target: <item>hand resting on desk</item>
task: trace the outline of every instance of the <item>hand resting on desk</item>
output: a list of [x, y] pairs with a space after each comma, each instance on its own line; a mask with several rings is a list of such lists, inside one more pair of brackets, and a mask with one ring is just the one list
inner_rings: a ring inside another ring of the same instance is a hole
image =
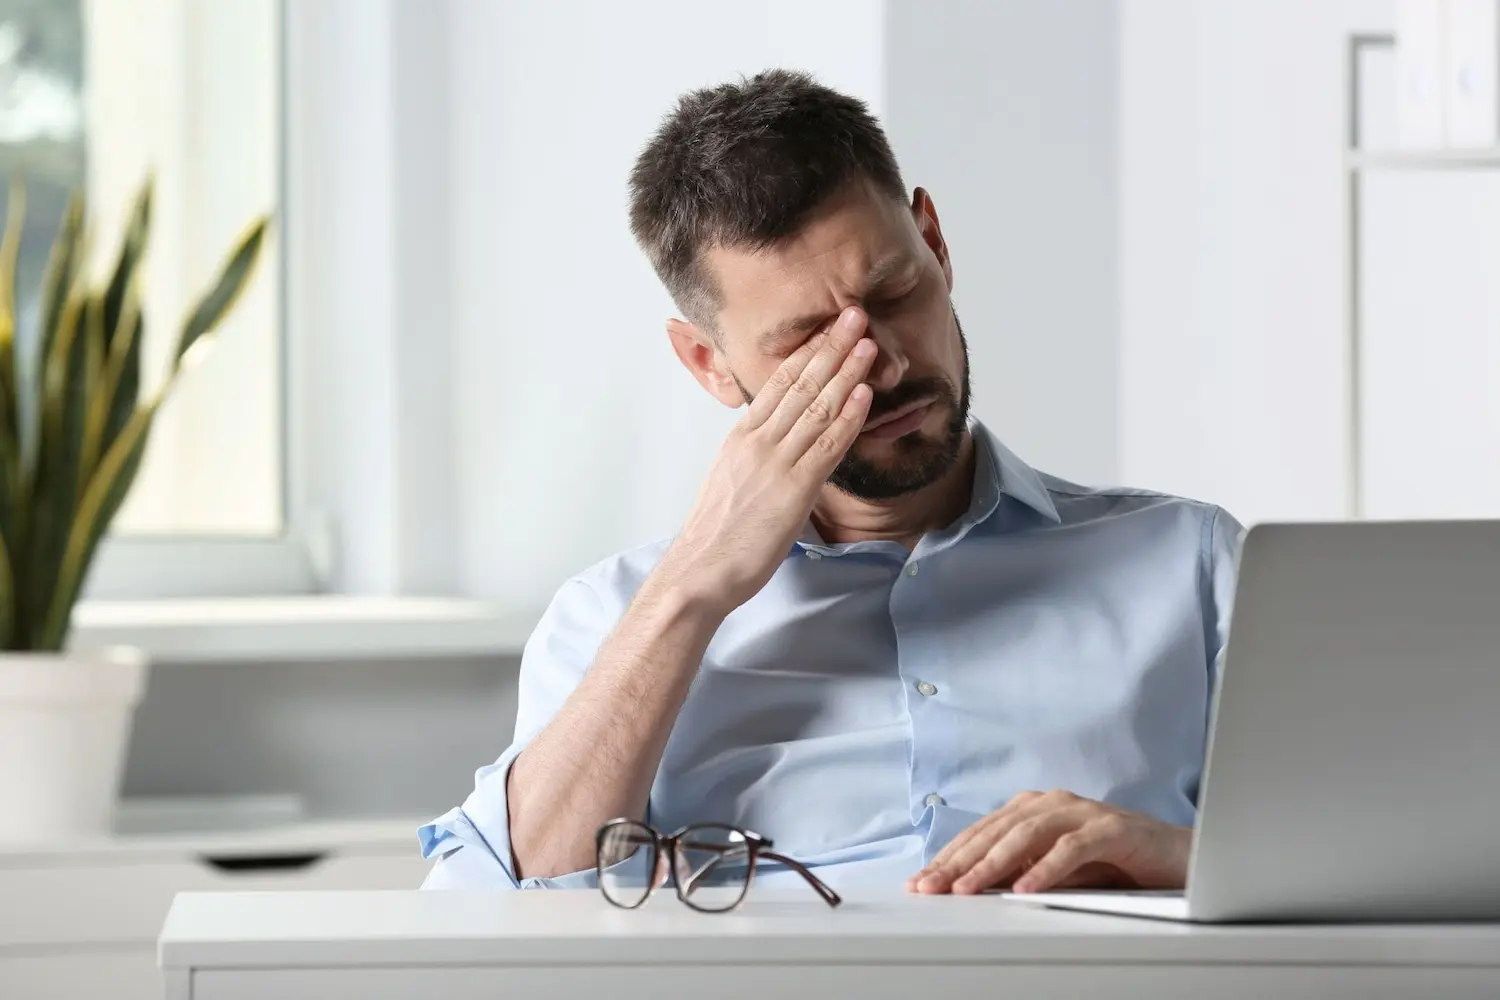
[[961, 832], [935, 856], [932, 862], [908, 880], [907, 890], [924, 893], [975, 893], [1010, 883], [1016, 891], [1034, 892], [1063, 887], [1115, 887], [1149, 889], [1177, 889], [1185, 884], [1192, 830], [1062, 791], [1046, 793], [1025, 792]]

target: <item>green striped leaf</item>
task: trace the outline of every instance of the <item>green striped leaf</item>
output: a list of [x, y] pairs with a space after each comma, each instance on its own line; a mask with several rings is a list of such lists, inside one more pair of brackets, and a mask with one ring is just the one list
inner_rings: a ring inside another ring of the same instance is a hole
[[203, 335], [213, 329], [231, 309], [248, 283], [257, 262], [269, 221], [262, 217], [252, 225], [223, 265], [212, 289], [200, 299], [183, 328], [176, 354], [176, 363], [180, 366], [185, 355]]
[[53, 243], [44, 278], [41, 312], [39, 357], [44, 365], [52, 353], [53, 343], [60, 329], [63, 314], [83, 258], [84, 199], [81, 193], [75, 193], [70, 199], [58, 234]]
[[122, 321], [128, 295], [134, 286], [137, 268], [145, 252], [150, 226], [154, 182], [149, 178], [138, 193], [126, 223], [119, 257], [104, 295], [103, 319], [105, 332], [111, 344], [122, 333]]
[[[39, 626], [52, 600], [60, 565], [77, 506], [82, 450], [89, 315], [99, 308], [97, 299], [86, 298], [80, 286], [70, 295], [60, 316], [51, 352], [44, 362], [38, 449], [29, 497], [30, 520], [25, 541], [27, 550], [18, 589], [18, 609], [24, 630]], [[36, 647], [37, 636], [28, 636], [32, 649]]]
[[85, 468], [92, 471], [94, 458], [108, 449], [133, 414], [139, 400], [141, 377], [141, 346], [144, 334], [138, 286], [134, 280], [127, 295], [118, 329], [111, 340], [97, 390], [90, 399], [85, 453], [90, 459]]
[[[16, 492], [19, 487], [21, 450], [20, 431], [20, 402], [17, 383], [15, 278], [25, 215], [25, 188], [18, 182], [13, 182], [8, 200], [6, 224], [0, 243], [0, 544], [12, 545], [17, 525], [15, 513]], [[11, 600], [7, 582], [6, 613], [10, 612]], [[4, 573], [9, 581], [11, 575], [8, 556]]]
[[102, 458], [83, 492], [64, 549], [54, 589], [33, 644], [35, 649], [60, 650], [66, 642], [73, 607], [86, 580], [86, 575], [98, 545], [127, 496], [142, 463], [155, 414], [161, 402], [159, 398], [135, 412]]
[[75, 492], [77, 483], [84, 482], [92, 470], [100, 452], [101, 430], [94, 425], [93, 404], [99, 399], [109, 341], [105, 334], [103, 298], [89, 299], [84, 330], [81, 385], [74, 391], [70, 391], [65, 405], [70, 434], [76, 428], [79, 455], [76, 467]]

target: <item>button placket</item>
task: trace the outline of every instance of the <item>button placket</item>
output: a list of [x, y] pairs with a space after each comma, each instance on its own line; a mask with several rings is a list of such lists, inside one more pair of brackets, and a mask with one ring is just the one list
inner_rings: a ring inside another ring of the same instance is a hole
[[[897, 635], [898, 669], [906, 695], [906, 720], [910, 735], [908, 782], [911, 823], [920, 824], [923, 812], [947, 803], [945, 798], [933, 789], [945, 779], [941, 762], [951, 758], [950, 735], [943, 719], [944, 709], [941, 700], [935, 700], [940, 690], [938, 685], [920, 675], [933, 665], [945, 662], [945, 646], [932, 627], [934, 606], [942, 601], [942, 596], [933, 586], [939, 581], [921, 572], [921, 565], [931, 553], [924, 551], [919, 557], [907, 552], [907, 560], [897, 564], [889, 601], [891, 619]], [[915, 581], [919, 574], [924, 578], [920, 585]]]

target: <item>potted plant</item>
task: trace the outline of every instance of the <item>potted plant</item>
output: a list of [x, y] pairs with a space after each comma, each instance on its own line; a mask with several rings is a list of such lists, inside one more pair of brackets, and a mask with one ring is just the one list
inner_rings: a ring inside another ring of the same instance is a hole
[[24, 191], [13, 184], [0, 251], [0, 841], [98, 834], [110, 827], [136, 703], [144, 690], [147, 661], [142, 651], [125, 648], [91, 652], [67, 651], [71, 616], [101, 539], [122, 505], [143, 459], [152, 422], [174, 384], [212, 339], [209, 335], [230, 310], [254, 270], [269, 221], [257, 218], [228, 255], [216, 279], [183, 322], [169, 370], [158, 387], [143, 386], [141, 272], [151, 215], [151, 184], [148, 179], [130, 210], [114, 266], [102, 284], [90, 280], [87, 222], [82, 195], [74, 194], [55, 238], [40, 292], [33, 365], [18, 363], [15, 276], [22, 230]]

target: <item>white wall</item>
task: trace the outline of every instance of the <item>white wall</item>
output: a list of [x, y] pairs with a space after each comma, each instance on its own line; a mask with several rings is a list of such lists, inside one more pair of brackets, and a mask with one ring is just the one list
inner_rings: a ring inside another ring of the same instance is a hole
[[882, 108], [882, 20], [877, 0], [807, 3], [783, 0], [727, 5], [671, 0], [510, 3], [458, 0], [450, 7], [452, 164], [448, 196], [452, 205], [453, 428], [463, 541], [462, 585], [467, 592], [505, 601], [519, 610], [540, 610], [564, 577], [617, 550], [674, 532], [734, 414], [710, 400], [680, 367], [668, 346], [663, 326], [673, 307], [628, 233], [626, 181], [634, 157], [680, 92], [778, 64], [804, 68]]
[[1115, 482], [1120, 474], [1117, 423], [1119, 350], [1116, 145], [1117, 7], [1113, 0], [1001, 0], [989, 3], [933, 3], [889, 0], [887, 38], [888, 129], [908, 183], [931, 190], [953, 253], [955, 276], [954, 301], [972, 348], [975, 413], [1026, 460], [1050, 472], [1086, 482]]
[[[446, 284], [427, 266], [420, 295], [405, 292], [400, 335], [410, 350], [448, 330], [446, 379], [428, 370], [406, 410], [427, 411], [435, 393], [445, 403], [449, 460], [421, 461], [420, 439], [404, 441], [395, 481], [426, 483], [427, 498], [392, 515], [409, 560], [423, 551], [422, 530], [457, 554], [451, 585], [530, 612], [541, 607], [561, 579], [597, 558], [675, 529], [733, 415], [706, 398], [675, 363], [660, 327], [673, 308], [627, 232], [625, 177], [640, 146], [681, 91], [772, 65], [802, 66], [867, 99], [884, 118], [909, 181], [934, 191], [955, 253], [956, 301], [974, 347], [976, 411], [1035, 464], [1075, 479], [1159, 488], [1225, 504], [1244, 520], [1344, 517], [1349, 499], [1343, 164], [1345, 50], [1350, 32], [1391, 30], [1391, 0], [1245, 0], [952, 4], [926, 8], [912, 0], [801, 5], [778, 0], [727, 8], [664, 0], [624, 8], [608, 3], [505, 4], [452, 0], [438, 56], [449, 68], [427, 136], [447, 152], [446, 170], [395, 171], [406, 232], [424, 230], [420, 206], [430, 198], [447, 223], [426, 222], [427, 238], [446, 246]], [[1377, 432], [1368, 449], [1388, 482], [1410, 439]], [[422, 299], [448, 300], [424, 330]], [[423, 250], [407, 250], [407, 263], [431, 263]], [[1386, 397], [1399, 362], [1385, 362]], [[419, 377], [402, 367], [398, 387]]]
[[453, 228], [454, 417], [465, 589], [525, 608], [539, 608], [562, 578], [610, 552], [674, 531], [734, 414], [709, 400], [676, 364], [661, 327], [672, 306], [627, 232], [625, 181], [635, 154], [680, 92], [778, 64], [803, 68], [868, 101], [885, 120], [908, 180], [933, 189], [956, 257], [958, 306], [973, 348], [976, 412], [1035, 463], [1080, 479], [1112, 480], [1118, 471], [1115, 423], [1116, 353], [1114, 6], [1101, 0], [925, 6], [909, 0], [707, 5], [687, 2], [506, 4], [457, 0], [450, 12]]
[[1391, 31], [1390, 0], [1308, 3], [1302, 0], [1122, 0], [1120, 116], [1121, 266], [1121, 459], [1126, 479], [1223, 503], [1246, 521], [1286, 518], [1340, 518], [1346, 513], [1349, 425], [1343, 272], [1345, 216], [1343, 178], [1345, 45], [1350, 31]]

